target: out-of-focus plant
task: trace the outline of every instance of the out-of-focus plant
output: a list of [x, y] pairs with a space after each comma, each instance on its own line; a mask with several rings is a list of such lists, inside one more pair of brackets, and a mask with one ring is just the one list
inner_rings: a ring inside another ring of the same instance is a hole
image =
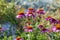
[[15, 14], [16, 16], [16, 11], [14, 5], [14, 1], [9, 2], [6, 0], [0, 0], [0, 23], [7, 22], [12, 22], [10, 23], [14, 24], [16, 23]]

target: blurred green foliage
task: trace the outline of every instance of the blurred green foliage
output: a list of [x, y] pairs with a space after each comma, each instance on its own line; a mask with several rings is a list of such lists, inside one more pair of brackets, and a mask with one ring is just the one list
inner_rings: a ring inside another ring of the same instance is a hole
[[15, 20], [16, 12], [14, 5], [14, 1], [8, 2], [5, 0], [0, 0], [0, 23], [6, 22], [10, 22], [14, 24], [16, 23], [16, 18]]

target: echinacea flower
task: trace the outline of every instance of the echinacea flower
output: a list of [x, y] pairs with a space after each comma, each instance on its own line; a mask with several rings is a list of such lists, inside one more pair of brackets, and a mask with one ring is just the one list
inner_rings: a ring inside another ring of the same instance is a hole
[[52, 31], [55, 32], [60, 32], [60, 24], [56, 24], [56, 25], [52, 27]]
[[32, 32], [33, 31], [33, 27], [32, 26], [28, 26], [23, 30], [26, 32]]
[[39, 25], [38, 28], [40, 28], [42, 33], [50, 31], [42, 25]]
[[25, 15], [28, 17], [33, 16], [34, 18], [35, 14], [34, 16], [33, 12], [27, 12]]
[[58, 23], [58, 21], [50, 16], [49, 16], [45, 19], [51, 22], [49, 23], [52, 24], [53, 23], [54, 24]]
[[22, 39], [19, 35], [16, 39], [17, 40], [23, 40], [23, 37]]
[[38, 28], [43, 28], [45, 26], [41, 25], [38, 25]]
[[22, 11], [21, 13], [17, 13], [19, 14], [15, 17], [17, 18], [21, 18], [25, 16], [25, 15]]
[[37, 11], [38, 14], [45, 14], [45, 12], [43, 8], [39, 8]]
[[28, 9], [25, 15], [28, 17], [32, 16], [35, 17], [35, 11], [37, 11], [33, 8], [28, 8]]
[[50, 21], [51, 25], [53, 22], [53, 24], [57, 24], [58, 23], [56, 19], [52, 18]]
[[28, 29], [33, 29], [32, 26], [27, 26]]
[[51, 15], [50, 17], [49, 15], [46, 19], [47, 21], [52, 19]]
[[41, 31], [42, 33], [47, 32], [49, 32], [49, 30], [45, 28], [44, 27]]
[[58, 20], [59, 25], [60, 24], [60, 20]]
[[36, 10], [35, 9], [30, 7], [29, 9], [28, 7], [28, 12], [35, 12]]

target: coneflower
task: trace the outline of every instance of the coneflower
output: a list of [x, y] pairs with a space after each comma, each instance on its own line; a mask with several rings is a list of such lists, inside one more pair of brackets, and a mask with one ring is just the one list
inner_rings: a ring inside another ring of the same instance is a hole
[[23, 37], [22, 39], [19, 35], [16, 39], [17, 40], [23, 40]]
[[48, 32], [50, 31], [46, 28], [42, 28], [41, 32], [44, 33], [44, 32]]
[[30, 26], [28, 26], [23, 30], [26, 32], [32, 32], [33, 31], [33, 27], [29, 25]]
[[20, 11], [16, 17], [17, 18], [21, 18], [25, 16], [24, 12], [21, 12], [20, 14]]
[[43, 28], [45, 26], [41, 25], [38, 25], [38, 28]]
[[57, 20], [49, 16], [45, 19], [51, 22], [49, 23], [51, 24], [57, 24], [59, 22]]
[[43, 8], [39, 8], [39, 10], [38, 8], [36, 12], [39, 14], [45, 14], [45, 12]]
[[60, 24], [56, 24], [52, 27], [52, 31], [55, 32], [60, 32]]
[[26, 15], [28, 17], [32, 16], [33, 17], [36, 15], [32, 12], [26, 12], [25, 16]]
[[34, 8], [30, 7], [29, 9], [28, 7], [28, 12], [35, 12], [36, 10]]

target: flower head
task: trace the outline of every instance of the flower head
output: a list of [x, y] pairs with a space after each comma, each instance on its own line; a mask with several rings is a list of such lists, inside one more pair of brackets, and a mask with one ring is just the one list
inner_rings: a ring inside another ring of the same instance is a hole
[[56, 19], [52, 18], [50, 21], [50, 23], [57, 24], [58, 23]]
[[39, 25], [38, 28], [43, 28], [44, 26], [43, 25]]
[[15, 39], [18, 40], [24, 40], [19, 36]]
[[47, 20], [51, 20], [52, 18], [53, 17], [49, 16], [45, 19]]
[[34, 12], [37, 11], [33, 8], [28, 8], [28, 12]]
[[60, 29], [60, 24], [57, 24], [55, 25], [57, 29]]
[[24, 12], [19, 12], [18, 15], [24, 15]]
[[41, 30], [42, 33], [50, 31], [48, 29], [44, 28]]
[[55, 32], [60, 32], [60, 24], [56, 24], [56, 25], [52, 27], [52, 31]]
[[17, 18], [20, 18], [26, 15], [22, 12], [21, 13], [17, 13], [19, 14], [15, 17]]
[[39, 8], [37, 11], [38, 14], [45, 14], [45, 12], [43, 8]]
[[28, 17], [33, 16], [34, 17], [35, 16], [33, 12], [27, 12], [26, 15]]
[[51, 25], [53, 23], [54, 24], [58, 23], [58, 21], [50, 16], [49, 16], [45, 19], [49, 21], [50, 21]]
[[32, 26], [27, 26], [28, 29], [33, 29]]
[[60, 24], [60, 20], [58, 20], [59, 25]]
[[28, 26], [23, 30], [26, 32], [32, 32], [33, 31], [33, 27], [32, 26]]

